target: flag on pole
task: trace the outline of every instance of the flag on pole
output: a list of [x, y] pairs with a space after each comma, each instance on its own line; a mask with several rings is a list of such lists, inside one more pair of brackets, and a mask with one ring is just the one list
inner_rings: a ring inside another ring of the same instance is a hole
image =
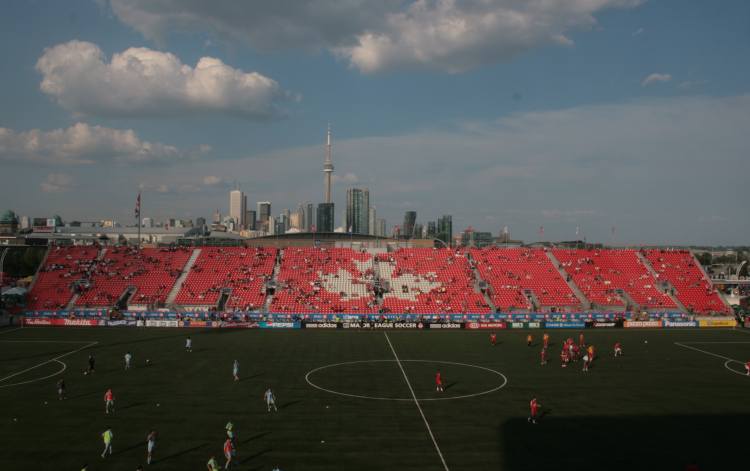
[[544, 227], [542, 226], [540, 226], [539, 231], [540, 236], [543, 237], [544, 235]]
[[135, 208], [135, 216], [136, 218], [140, 218], [141, 204], [141, 194], [139, 191], [137, 198]]
[[576, 228], [576, 236], [578, 237], [580, 232], [580, 228], [578, 225]]

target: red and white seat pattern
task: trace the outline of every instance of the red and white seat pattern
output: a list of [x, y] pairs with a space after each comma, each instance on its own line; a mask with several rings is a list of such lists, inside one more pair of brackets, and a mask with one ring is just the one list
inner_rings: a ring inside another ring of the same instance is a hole
[[180, 289], [175, 301], [177, 305], [192, 306], [215, 306], [224, 288], [232, 289], [226, 305], [226, 309], [247, 310], [256, 310], [261, 309], [266, 299], [265, 284], [272, 276], [277, 253], [277, 248], [205, 247], [201, 251]]
[[99, 248], [94, 246], [73, 246], [69, 247], [50, 247], [45, 265], [40, 269], [34, 286], [28, 297], [27, 309], [32, 310], [53, 310], [64, 309], [73, 297], [74, 292], [71, 286], [73, 282], [87, 278], [89, 272], [94, 264], [99, 252]]
[[269, 311], [277, 313], [377, 313], [379, 309], [374, 296], [374, 275], [372, 255], [347, 248], [289, 248], [284, 250], [279, 274], [277, 278], [277, 288]]
[[633, 301], [645, 309], [676, 309], [676, 305], [672, 299], [657, 288], [657, 283], [652, 274], [639, 258], [635, 250], [628, 249], [624, 250], [614, 249], [606, 250], [554, 249], [553, 254], [583, 293], [591, 302], [599, 306], [621, 306], [625, 304], [615, 290], [623, 290]]
[[661, 280], [670, 282], [675, 289], [677, 299], [688, 309], [701, 314], [713, 312], [724, 313], [730, 313], [730, 311], [700, 267], [699, 263], [690, 251], [684, 250], [646, 250], [645, 255]]
[[182, 271], [192, 252], [192, 249], [172, 249], [114, 247], [108, 248], [102, 260], [97, 263], [90, 276], [90, 287], [83, 292], [76, 302], [78, 307], [99, 307], [112, 306], [129, 286], [135, 287], [135, 292], [128, 302], [132, 306], [155, 306], [164, 303], [176, 280]]
[[378, 270], [381, 280], [390, 284], [390, 290], [383, 295], [383, 306], [386, 311], [396, 313], [415, 313], [419, 314], [442, 313], [488, 313], [492, 311], [483, 296], [474, 290], [475, 278], [465, 253], [447, 249], [414, 248], [410, 249], [400, 249], [394, 252], [378, 255]]
[[491, 248], [487, 249], [473, 249], [469, 252], [475, 261], [481, 277], [488, 283], [492, 301], [496, 308], [503, 311], [518, 309], [530, 309], [531, 307], [524, 292], [528, 290], [532, 291], [542, 307], [575, 310], [581, 308], [581, 303], [548, 257], [543, 249], [513, 248]]

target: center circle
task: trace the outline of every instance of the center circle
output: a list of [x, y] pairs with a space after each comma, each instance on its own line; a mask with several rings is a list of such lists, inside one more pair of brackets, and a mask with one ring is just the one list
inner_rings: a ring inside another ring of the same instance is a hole
[[[318, 372], [330, 369], [352, 365], [366, 364], [399, 363], [394, 359], [382, 359], [380, 360], [364, 360], [344, 362], [326, 365], [311, 370], [305, 375], [305, 379], [308, 384], [314, 388], [335, 395], [354, 398], [373, 400], [390, 401], [414, 401], [414, 397], [389, 397], [355, 394], [339, 391], [323, 387], [310, 380]], [[427, 397], [427, 398], [415, 397], [419, 401], [441, 401], [471, 398], [490, 394], [499, 390], [506, 386], [508, 381], [507, 377], [499, 371], [486, 367], [464, 363], [447, 361], [425, 360], [400, 360], [401, 363], [423, 363], [464, 367], [484, 371], [490, 373], [497, 378], [499, 384], [494, 387], [474, 393], [445, 397]]]

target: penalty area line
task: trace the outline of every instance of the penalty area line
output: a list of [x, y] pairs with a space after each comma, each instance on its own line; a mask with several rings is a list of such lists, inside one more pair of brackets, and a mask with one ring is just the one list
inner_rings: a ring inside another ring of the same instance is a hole
[[384, 334], [391, 350], [409, 389], [413, 400], [419, 412], [424, 423], [445, 471], [450, 471], [429, 424], [414, 391], [409, 379], [397, 354], [394, 347], [389, 338], [388, 333], [384, 331]]

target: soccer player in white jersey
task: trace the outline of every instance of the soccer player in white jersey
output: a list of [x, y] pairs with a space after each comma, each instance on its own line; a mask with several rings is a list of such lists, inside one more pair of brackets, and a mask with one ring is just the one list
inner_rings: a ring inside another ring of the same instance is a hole
[[188, 352], [192, 352], [192, 341], [191, 337], [188, 336], [186, 339], [185, 344], [185, 350]]
[[265, 391], [264, 396], [264, 398], [266, 402], [268, 411], [269, 413], [273, 407], [274, 411], [278, 411], [278, 410], [275, 403], [275, 396], [270, 387]]
[[132, 355], [130, 352], [125, 352], [127, 353], [124, 356], [125, 366], [125, 370], [131, 369]]
[[232, 369], [234, 381], [239, 381], [239, 361], [235, 359], [233, 363], [233, 365]]

